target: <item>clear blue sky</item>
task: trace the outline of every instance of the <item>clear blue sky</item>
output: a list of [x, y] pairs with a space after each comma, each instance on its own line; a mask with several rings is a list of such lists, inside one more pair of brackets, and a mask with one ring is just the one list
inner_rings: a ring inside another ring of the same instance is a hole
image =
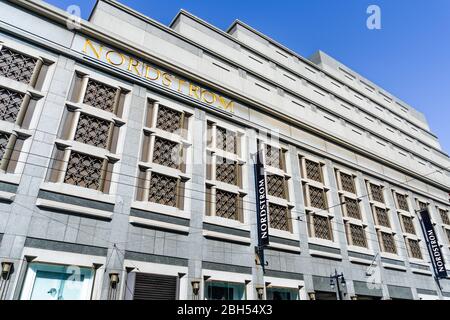
[[[169, 24], [180, 8], [184, 9], [222, 29], [227, 29], [234, 19], [239, 19], [295, 51], [304, 57], [308, 57], [318, 49], [322, 50], [425, 114], [433, 132], [437, 134], [445, 151], [450, 153], [450, 0], [348, 0], [344, 1], [332, 0], [280, 0], [276, 1], [260, 0], [168, 0], [121, 0], [121, 2], [164, 24]], [[377, 4], [381, 9], [382, 30], [370, 30], [366, 28], [366, 8], [372, 4]], [[80, 5], [83, 18], [88, 17], [96, 0], [45, 0], [64, 9], [73, 4]]]

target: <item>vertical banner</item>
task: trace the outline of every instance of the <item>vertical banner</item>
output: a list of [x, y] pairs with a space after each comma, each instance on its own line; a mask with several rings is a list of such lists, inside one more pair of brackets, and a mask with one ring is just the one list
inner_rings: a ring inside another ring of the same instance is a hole
[[264, 166], [262, 162], [261, 155], [261, 151], [257, 152], [255, 167], [256, 191], [256, 209], [257, 217], [258, 239], [258, 244], [259, 248], [261, 248], [269, 245], [269, 235], [268, 212], [267, 198], [266, 181], [264, 171]]
[[420, 212], [422, 229], [426, 240], [428, 249], [433, 266], [435, 274], [438, 279], [447, 277], [447, 273], [445, 264], [444, 260], [437, 238], [434, 228], [429, 215], [428, 209], [425, 209]]

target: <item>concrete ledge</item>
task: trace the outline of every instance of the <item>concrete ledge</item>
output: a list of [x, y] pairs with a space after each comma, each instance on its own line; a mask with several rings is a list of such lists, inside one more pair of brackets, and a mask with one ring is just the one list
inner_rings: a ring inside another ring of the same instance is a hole
[[125, 251], [125, 259], [130, 260], [138, 261], [155, 263], [162, 264], [180, 266], [188, 266], [188, 259], [177, 257], [159, 255], [130, 251]]
[[250, 267], [245, 266], [233, 265], [221, 263], [216, 262], [202, 261], [202, 268], [205, 269], [219, 271], [230, 272], [246, 274], [252, 274], [252, 268]]
[[9, 203], [14, 201], [15, 195], [15, 193], [8, 192], [4, 191], [0, 191], [0, 201], [9, 202]]
[[203, 235], [205, 238], [218, 239], [223, 240], [231, 242], [244, 244], [249, 245], [251, 244], [251, 239], [249, 238], [220, 232], [205, 230], [203, 231]]
[[304, 275], [300, 273], [289, 272], [285, 271], [274, 270], [266, 269], [265, 277], [271, 277], [284, 279], [303, 280], [304, 280]]
[[113, 214], [112, 212], [80, 206], [66, 203], [59, 202], [51, 200], [41, 199], [37, 199], [36, 203], [36, 207], [56, 210], [60, 210], [80, 215], [84, 215], [94, 217], [106, 219], [111, 219]]
[[342, 260], [342, 256], [340, 254], [336, 254], [322, 251], [314, 250], [309, 250], [311, 256], [315, 257], [319, 257], [324, 258], [335, 260]]
[[281, 251], [285, 251], [295, 253], [300, 253], [301, 251], [299, 247], [297, 246], [293, 246], [285, 244], [275, 242], [271, 242], [269, 246], [269, 249]]
[[403, 266], [382, 262], [382, 266], [387, 269], [399, 271], [406, 272], [407, 270], [407, 268]]
[[27, 237], [25, 241], [25, 247], [42, 249], [82, 254], [91, 255], [102, 256], [106, 256], [108, 249], [103, 247], [92, 246], [88, 245], [73, 243], [43, 239]]
[[174, 231], [182, 233], [189, 233], [189, 227], [161, 221], [147, 219], [145, 218], [130, 216], [129, 219], [129, 223], [133, 224], [146, 226], [155, 228], [160, 229], [162, 229]]
[[427, 276], [431, 276], [434, 274], [431, 271], [422, 269], [412, 268], [411, 267], [411, 271], [416, 274], [427, 275]]

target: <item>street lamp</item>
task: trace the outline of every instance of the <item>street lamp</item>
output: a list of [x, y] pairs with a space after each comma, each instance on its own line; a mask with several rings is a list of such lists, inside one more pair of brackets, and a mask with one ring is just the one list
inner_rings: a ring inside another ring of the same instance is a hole
[[334, 289], [336, 285], [339, 300], [343, 300], [343, 298], [340, 286], [345, 287], [346, 283], [343, 273], [339, 274], [338, 274], [336, 269], [335, 268], [335, 273], [330, 275], [330, 286], [334, 291]]

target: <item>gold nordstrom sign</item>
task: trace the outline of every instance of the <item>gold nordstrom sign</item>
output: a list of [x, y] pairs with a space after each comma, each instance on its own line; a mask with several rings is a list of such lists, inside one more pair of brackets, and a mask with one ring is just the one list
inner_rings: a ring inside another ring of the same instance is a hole
[[218, 94], [201, 87], [185, 79], [181, 78], [147, 63], [115, 50], [106, 47], [89, 39], [83, 39], [82, 52], [87, 55], [143, 78], [148, 81], [154, 82], [162, 86], [169, 88], [212, 106], [230, 112], [234, 112], [234, 101], [228, 99]]

